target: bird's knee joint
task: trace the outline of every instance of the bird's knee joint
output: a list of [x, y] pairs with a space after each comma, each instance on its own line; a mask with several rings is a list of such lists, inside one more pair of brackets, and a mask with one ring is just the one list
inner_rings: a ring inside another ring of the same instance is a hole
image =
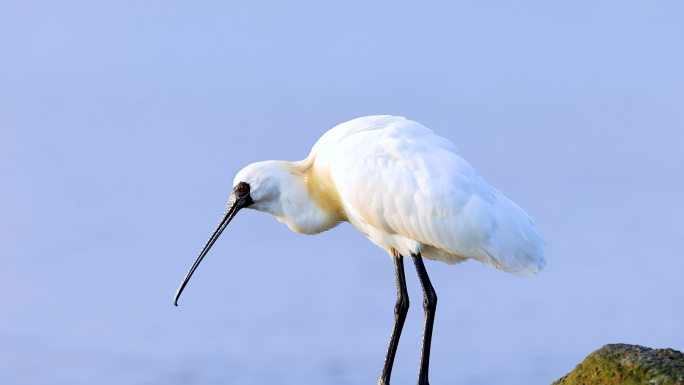
[[395, 305], [394, 310], [395, 315], [401, 315], [403, 316], [407, 314], [410, 304], [408, 299], [398, 299]]
[[430, 311], [434, 312], [436, 310], [436, 306], [438, 301], [436, 293], [434, 291], [427, 293], [424, 298], [423, 305], [424, 310], [426, 311]]

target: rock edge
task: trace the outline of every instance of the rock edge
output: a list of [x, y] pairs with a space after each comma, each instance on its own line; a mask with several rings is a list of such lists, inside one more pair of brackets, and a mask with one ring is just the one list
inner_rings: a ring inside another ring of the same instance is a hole
[[602, 347], [589, 355], [571, 372], [552, 384], [553, 385], [684, 385], [684, 353], [671, 349], [653, 349], [636, 345], [620, 344], [610, 344]]

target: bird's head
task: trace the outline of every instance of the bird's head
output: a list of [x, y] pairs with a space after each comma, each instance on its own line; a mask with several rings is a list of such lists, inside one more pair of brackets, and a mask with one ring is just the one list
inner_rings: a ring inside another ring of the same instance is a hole
[[271, 161], [264, 161], [250, 164], [238, 172], [234, 178], [232, 191], [223, 215], [218, 225], [194, 262], [176, 293], [174, 303], [177, 307], [179, 297], [196, 269], [210, 249], [230, 222], [242, 208], [250, 208], [271, 213], [277, 216], [280, 210], [280, 194], [284, 184], [292, 176], [293, 170], [287, 166], [287, 162]]
[[262, 161], [254, 163], [248, 165], [238, 172], [235, 177], [233, 182], [234, 190], [240, 186], [246, 186], [253, 203], [249, 207], [253, 209], [270, 213], [277, 216], [279, 215], [279, 200], [282, 192], [287, 190], [291, 184], [292, 174], [296, 172], [292, 167], [290, 162], [274, 161]]

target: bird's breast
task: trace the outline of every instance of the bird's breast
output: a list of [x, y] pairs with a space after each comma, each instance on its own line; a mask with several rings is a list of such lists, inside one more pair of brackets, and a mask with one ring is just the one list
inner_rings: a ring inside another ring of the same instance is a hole
[[339, 194], [334, 181], [331, 177], [329, 170], [325, 167], [318, 166], [314, 163], [309, 169], [305, 177], [307, 190], [312, 201], [323, 211], [330, 221], [336, 224], [343, 221], [347, 221], [347, 216]]

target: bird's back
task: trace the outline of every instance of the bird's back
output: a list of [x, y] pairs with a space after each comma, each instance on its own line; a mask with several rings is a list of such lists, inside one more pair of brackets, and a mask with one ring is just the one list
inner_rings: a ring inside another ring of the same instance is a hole
[[332, 180], [351, 224], [362, 232], [372, 241], [388, 251], [396, 250], [404, 255], [419, 252], [427, 258], [453, 263], [468, 259], [476, 259], [503, 270], [520, 274], [536, 273], [543, 267], [543, 241], [530, 218], [523, 210], [480, 177], [450, 141], [436, 135], [423, 125], [400, 117], [388, 116], [368, 116], [343, 123], [326, 132], [314, 146], [309, 157], [314, 161], [315, 168]]

